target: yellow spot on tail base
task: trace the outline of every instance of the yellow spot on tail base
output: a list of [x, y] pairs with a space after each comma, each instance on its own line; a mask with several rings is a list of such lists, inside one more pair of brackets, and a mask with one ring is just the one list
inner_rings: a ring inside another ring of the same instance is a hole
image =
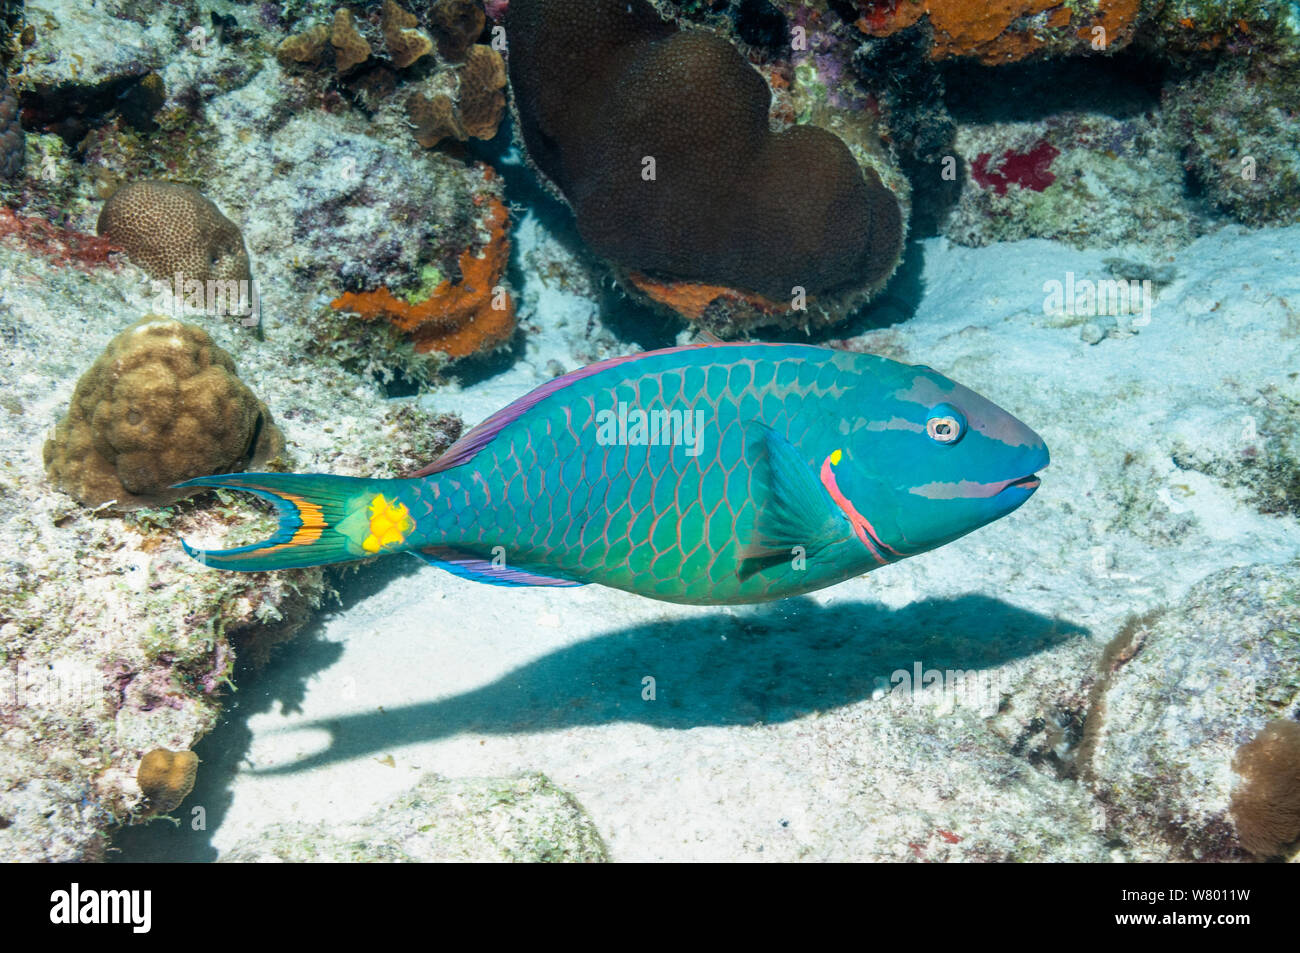
[[363, 550], [368, 553], [376, 553], [383, 549], [398, 545], [403, 542], [416, 526], [406, 506], [395, 500], [389, 501], [380, 493], [372, 499], [368, 511], [369, 521], [368, 528], [369, 532], [362, 544]]
[[832, 465], [838, 465], [842, 458], [842, 452], [840, 449], [836, 449], [830, 456], [830, 461]]

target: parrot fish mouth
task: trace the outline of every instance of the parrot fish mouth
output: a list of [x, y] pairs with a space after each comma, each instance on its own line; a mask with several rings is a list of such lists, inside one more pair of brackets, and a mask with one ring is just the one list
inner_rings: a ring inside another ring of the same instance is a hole
[[1037, 474], [1032, 474], [1005, 482], [1000, 492], [1013, 487], [1032, 492], [1040, 486], [1041, 481]]
[[1025, 493], [1026, 497], [1037, 489], [1041, 482], [1037, 474], [1033, 473], [1025, 476], [998, 481], [986, 482], [963, 481], [955, 483], [933, 483], [911, 489], [912, 493], [932, 499], [991, 499], [999, 496], [1009, 490], [1016, 489]]

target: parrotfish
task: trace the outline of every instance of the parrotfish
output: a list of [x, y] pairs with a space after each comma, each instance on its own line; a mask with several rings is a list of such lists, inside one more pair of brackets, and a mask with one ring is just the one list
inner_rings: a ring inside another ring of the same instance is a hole
[[881, 357], [798, 344], [712, 343], [670, 348], [605, 360], [549, 381], [484, 420], [424, 469], [402, 479], [369, 479], [320, 474], [237, 473], [198, 478], [179, 484], [247, 491], [272, 501], [279, 517], [278, 532], [262, 543], [225, 550], [185, 550], [210, 566], [228, 570], [265, 571], [334, 563], [406, 551], [459, 576], [503, 586], [573, 586], [594, 583], [665, 601], [693, 604], [738, 604], [772, 600], [817, 590], [945, 544], [1013, 511], [1031, 497], [1050, 458], [1042, 438], [1008, 412], [926, 366], [910, 366]]

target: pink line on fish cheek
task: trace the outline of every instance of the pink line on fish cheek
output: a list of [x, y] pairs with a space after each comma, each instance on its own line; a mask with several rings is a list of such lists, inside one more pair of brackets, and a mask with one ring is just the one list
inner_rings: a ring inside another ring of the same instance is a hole
[[861, 515], [840, 490], [831, 468], [831, 461], [829, 455], [823, 462], [820, 472], [821, 482], [836, 503], [848, 519], [860, 539], [880, 565], [886, 565], [888, 561], [877, 548], [876, 543], [898, 556], [895, 551], [881, 542], [867, 519]]

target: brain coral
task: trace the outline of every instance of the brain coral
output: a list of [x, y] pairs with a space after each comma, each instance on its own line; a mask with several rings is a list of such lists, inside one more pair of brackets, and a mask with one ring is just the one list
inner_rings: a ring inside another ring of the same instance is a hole
[[237, 377], [234, 362], [200, 327], [151, 316], [139, 321], [118, 335], [77, 383], [69, 411], [44, 446], [44, 460], [51, 482], [86, 505], [96, 506], [115, 499], [120, 509], [171, 502], [184, 494], [167, 488], [185, 479], [260, 465], [283, 450], [283, 440], [267, 409]]
[[208, 280], [248, 280], [250, 276], [249, 258], [239, 228], [222, 214], [215, 204], [191, 186], [155, 180], [144, 180], [124, 185], [108, 199], [98, 219], [97, 232], [125, 250], [130, 260], [155, 280], [170, 280], [179, 272], [187, 279]]
[[899, 203], [873, 171], [861, 169], [842, 139], [810, 124], [775, 133], [769, 127], [770, 92], [764, 80], [727, 40], [703, 30], [679, 30], [641, 0], [512, 0], [507, 15], [510, 79], [524, 143], [533, 162], [563, 194], [575, 212], [580, 232], [595, 252], [619, 266], [670, 280], [722, 285], [788, 302], [796, 285], [811, 295], [879, 285], [897, 264], [903, 235]]

